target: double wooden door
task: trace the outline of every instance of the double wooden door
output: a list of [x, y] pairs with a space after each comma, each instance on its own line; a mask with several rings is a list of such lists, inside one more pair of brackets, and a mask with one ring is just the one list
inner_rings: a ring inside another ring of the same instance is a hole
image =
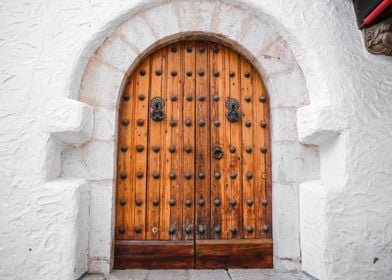
[[144, 59], [131, 76], [121, 100], [119, 118], [116, 209], [115, 268], [201, 268], [272, 267], [271, 192], [269, 113], [268, 99], [260, 76], [253, 66], [236, 52], [218, 43], [202, 41], [183, 41], [161, 48]]

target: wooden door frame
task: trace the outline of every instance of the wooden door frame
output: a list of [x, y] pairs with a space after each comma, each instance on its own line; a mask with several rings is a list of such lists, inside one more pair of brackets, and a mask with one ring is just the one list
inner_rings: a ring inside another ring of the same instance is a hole
[[[249, 268], [271, 268], [273, 262], [272, 258], [273, 252], [272, 227], [272, 185], [271, 162], [271, 137], [269, 128], [270, 126], [270, 118], [269, 105], [266, 105], [267, 111], [265, 114], [268, 130], [268, 134], [263, 134], [266, 139], [266, 145], [268, 149], [266, 160], [266, 187], [268, 203], [267, 212], [267, 220], [270, 225], [271, 239], [260, 239], [220, 240], [198, 240], [194, 239], [193, 242], [185, 241], [178, 241], [174, 243], [171, 241], [162, 241], [142, 240], [144, 241], [128, 240], [116, 241], [114, 254], [115, 262], [115, 268], [140, 268], [141, 263], [146, 262], [147, 256], [140, 259], [133, 258], [133, 265], [129, 266], [125, 265], [124, 260], [128, 258], [131, 251], [136, 254], [140, 248], [150, 248], [151, 253], [155, 250], [156, 254], [166, 255], [170, 255], [171, 248], [176, 245], [181, 247], [178, 256], [171, 256], [172, 262], [177, 262], [176, 266], [169, 267], [172, 268], [191, 268], [189, 258], [198, 257], [203, 268], [217, 268], [216, 263], [213, 262], [219, 252], [220, 248], [223, 250], [228, 247], [234, 252], [244, 254], [248, 250], [253, 249], [253, 251], [258, 249], [269, 257], [261, 263], [249, 261]], [[156, 51], [176, 42], [189, 41], [189, 37], [186, 39], [178, 39], [165, 44], [161, 44], [147, 53], [140, 61], [144, 61], [149, 56]], [[232, 47], [219, 40], [204, 39], [206, 36], [194, 35], [191, 40], [212, 42], [217, 43], [231, 49]], [[262, 103], [269, 103], [269, 95], [263, 83], [263, 95], [267, 98]], [[259, 76], [262, 80], [262, 76], [252, 62], [247, 61], [252, 65]], [[216, 246], [217, 250], [211, 252], [211, 245]], [[116, 259], [116, 253], [124, 257], [121, 259]], [[157, 267], [152, 266], [148, 268], [166, 268], [158, 265]], [[242, 58], [246, 58], [240, 52], [236, 51]], [[249, 257], [253, 256], [259, 258], [259, 254], [254, 255], [250, 254]], [[149, 257], [153, 259], [154, 255]], [[129, 248], [133, 245], [133, 249]], [[196, 264], [196, 260], [192, 263]], [[120, 120], [117, 121], [120, 125]], [[212, 254], [212, 259], [209, 254]], [[250, 243], [245, 241], [252, 241]]]

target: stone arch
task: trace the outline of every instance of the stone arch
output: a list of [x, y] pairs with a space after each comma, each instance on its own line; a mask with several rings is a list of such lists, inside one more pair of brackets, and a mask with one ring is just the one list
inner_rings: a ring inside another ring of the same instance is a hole
[[[287, 42], [287, 33], [269, 16], [257, 9], [257, 13], [252, 11], [253, 5], [241, 5], [243, 1], [163, 1], [154, 5], [146, 1], [144, 5], [140, 6], [128, 14], [128, 18], [118, 25], [89, 60], [85, 69], [82, 60], [77, 68], [83, 75], [79, 93], [75, 98], [91, 107], [93, 111], [92, 137], [88, 142], [81, 145], [68, 144], [64, 146], [62, 153], [61, 177], [68, 178], [83, 177], [89, 182], [90, 198], [89, 251], [88, 256], [90, 272], [108, 273], [111, 269], [113, 229], [116, 135], [118, 104], [123, 85], [129, 74], [143, 57], [155, 48], [170, 42], [193, 36], [220, 41], [232, 47], [254, 63], [263, 78], [271, 99], [273, 188], [273, 216], [275, 248], [274, 247], [275, 268], [282, 270], [300, 270], [300, 259], [298, 187], [301, 182], [319, 179], [319, 156], [317, 147], [301, 145], [298, 140], [305, 140], [310, 144], [317, 144], [338, 133], [327, 127], [323, 130], [316, 129], [319, 119], [311, 119], [312, 123], [304, 128], [300, 128], [299, 139], [297, 133], [297, 109], [309, 104], [308, 89], [302, 71]], [[298, 117], [308, 117], [308, 112], [327, 111], [323, 105], [315, 108], [307, 106], [298, 113]], [[72, 91], [78, 75], [70, 87]], [[292, 216], [284, 217], [289, 212]], [[76, 142], [65, 139], [65, 142]]]

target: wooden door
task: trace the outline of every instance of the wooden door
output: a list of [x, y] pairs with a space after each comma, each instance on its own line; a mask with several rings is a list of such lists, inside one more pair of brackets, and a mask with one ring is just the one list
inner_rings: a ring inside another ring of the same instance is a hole
[[114, 268], [197, 268], [272, 267], [272, 228], [270, 147], [268, 98], [258, 72], [248, 61], [229, 48], [217, 43], [202, 41], [183, 41], [159, 49], [146, 58], [132, 74], [120, 104], [118, 143], [115, 252]]

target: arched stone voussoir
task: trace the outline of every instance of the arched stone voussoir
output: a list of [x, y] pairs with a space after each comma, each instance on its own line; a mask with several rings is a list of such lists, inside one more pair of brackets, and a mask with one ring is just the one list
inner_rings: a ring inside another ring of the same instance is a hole
[[51, 106], [51, 110], [49, 112], [47, 129], [51, 136], [55, 137], [61, 141], [67, 143], [83, 143], [89, 140], [92, 136], [93, 124], [93, 108], [86, 104], [72, 99], [65, 99]]
[[320, 145], [325, 142], [336, 137], [344, 130], [346, 125], [346, 121], [342, 115], [341, 115], [335, 110], [328, 106], [318, 105], [308, 105], [303, 107], [302, 107], [297, 110], [297, 119], [298, 137], [300, 141], [304, 144], [315, 145]]

